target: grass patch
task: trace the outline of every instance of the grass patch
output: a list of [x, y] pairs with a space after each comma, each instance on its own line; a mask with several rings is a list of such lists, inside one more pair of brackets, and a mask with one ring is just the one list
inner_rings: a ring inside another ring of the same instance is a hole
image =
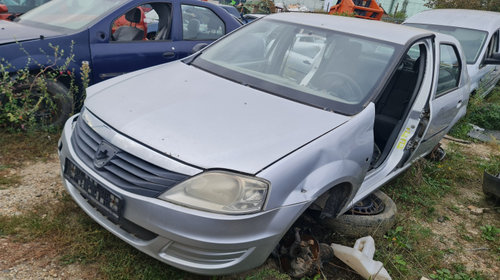
[[21, 166], [25, 161], [45, 160], [51, 155], [55, 153], [57, 149], [57, 144], [60, 134], [59, 132], [33, 131], [27, 132], [12, 132], [5, 128], [0, 128], [0, 189], [6, 189], [20, 183], [21, 177], [15, 174], [10, 174], [9, 169]]
[[29, 132], [11, 132], [4, 128], [0, 129], [0, 170], [12, 167], [18, 166], [25, 161], [39, 160], [43, 160], [56, 152], [57, 148], [57, 142], [60, 136], [60, 132], [31, 131]]
[[[58, 203], [52, 206], [42, 206], [26, 214], [18, 216], [0, 216], [0, 237], [10, 236], [16, 242], [45, 242], [53, 244], [53, 248], [57, 248], [58, 260], [61, 265], [78, 264], [95, 264], [99, 271], [100, 278], [107, 279], [194, 279], [206, 279], [208, 278], [180, 270], [167, 265], [148, 256], [127, 244], [107, 231], [87, 216], [72, 200], [66, 193], [58, 197]], [[247, 279], [251, 280], [270, 279], [289, 279], [288, 276], [272, 269], [262, 268], [253, 271], [247, 276], [230, 276], [212, 277], [208, 279]]]
[[10, 175], [6, 172], [4, 171], [5, 172], [0, 171], [0, 190], [6, 189], [10, 187], [14, 186], [20, 183], [21, 177], [17, 175]]
[[108, 279], [201, 279], [200, 277], [171, 267], [149, 257], [123, 242], [101, 227], [84, 214], [82, 210], [70, 199], [68, 195], [64, 194], [56, 205], [50, 207], [43, 206], [21, 216], [0, 216], [0, 236], [10, 236], [17, 242], [38, 242], [42, 240], [54, 244], [53, 248], [57, 248], [61, 265], [74, 263], [87, 264], [99, 264], [99, 274]]
[[500, 86], [496, 86], [493, 90], [486, 98], [483, 98], [478, 95], [472, 96], [469, 101], [466, 115], [453, 127], [449, 134], [454, 137], [464, 139], [468, 139], [467, 133], [471, 130], [473, 124], [486, 129], [495, 130], [500, 130]]
[[[482, 176], [484, 170], [498, 170], [500, 166], [500, 157], [491, 155], [489, 159], [466, 155], [461, 147], [450, 143], [446, 159], [441, 162], [432, 162], [425, 160], [420, 160], [401, 175], [382, 189], [397, 203], [399, 215], [397, 227], [386, 234], [383, 239], [377, 241], [377, 248], [376, 259], [383, 262], [393, 279], [416, 279], [415, 276], [426, 276], [432, 279], [488, 279], [482, 272], [474, 271], [467, 271], [461, 263], [451, 265], [445, 260], [464, 254], [468, 254], [463, 247], [462, 241], [472, 243], [479, 247], [489, 248], [486, 252], [494, 259], [500, 259], [494, 248], [500, 248], [498, 222], [493, 225], [488, 224], [480, 219], [479, 224], [475, 230], [479, 235], [471, 233], [471, 225], [462, 223], [457, 225], [457, 241], [453, 241], [453, 245], [449, 247], [450, 242], [449, 237], [435, 234], [431, 229], [440, 218], [442, 223], [450, 223], [450, 215], [457, 215], [466, 220], [471, 217], [466, 207], [470, 201], [461, 202], [463, 190], [470, 190], [472, 186], [479, 189]], [[454, 196], [461, 208], [446, 199]], [[446, 249], [440, 249], [430, 244], [440, 244]]]

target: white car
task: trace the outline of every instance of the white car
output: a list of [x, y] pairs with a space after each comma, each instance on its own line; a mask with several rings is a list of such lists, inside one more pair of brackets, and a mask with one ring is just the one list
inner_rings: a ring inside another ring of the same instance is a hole
[[406, 20], [403, 24], [426, 29], [454, 36], [460, 42], [466, 57], [468, 71], [471, 81], [471, 93], [478, 93], [485, 97], [492, 90], [500, 78], [500, 66], [491, 64], [500, 64], [500, 57], [494, 55], [499, 52], [500, 13], [485, 11], [458, 9], [437, 9], [422, 12], [417, 14]]

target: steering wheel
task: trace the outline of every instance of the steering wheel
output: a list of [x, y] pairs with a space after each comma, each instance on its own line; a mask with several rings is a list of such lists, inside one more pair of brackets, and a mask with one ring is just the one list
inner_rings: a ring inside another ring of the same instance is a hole
[[321, 87], [327, 90], [330, 95], [346, 100], [346, 101], [359, 102], [365, 98], [365, 94], [358, 84], [353, 78], [346, 74], [341, 72], [324, 72], [319, 78], [320, 83], [323, 85], [329, 85]]

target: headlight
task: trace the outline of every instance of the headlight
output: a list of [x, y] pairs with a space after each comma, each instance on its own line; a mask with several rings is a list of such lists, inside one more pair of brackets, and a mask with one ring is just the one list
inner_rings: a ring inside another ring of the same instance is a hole
[[181, 183], [159, 196], [159, 198], [170, 202], [192, 208], [219, 213], [228, 214], [245, 214], [259, 211], [263, 207], [269, 187], [269, 183], [263, 179], [226, 172], [218, 171], [204, 173]]

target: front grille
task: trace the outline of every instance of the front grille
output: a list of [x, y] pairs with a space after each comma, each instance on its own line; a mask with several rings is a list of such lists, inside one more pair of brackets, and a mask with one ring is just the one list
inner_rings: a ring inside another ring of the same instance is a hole
[[116, 186], [133, 193], [150, 197], [155, 197], [188, 178], [188, 175], [181, 174], [167, 170], [152, 164], [119, 149], [115, 156], [102, 168], [96, 168], [93, 163], [96, 152], [103, 138], [99, 135], [79, 117], [72, 138], [72, 144], [79, 158], [89, 167]]

